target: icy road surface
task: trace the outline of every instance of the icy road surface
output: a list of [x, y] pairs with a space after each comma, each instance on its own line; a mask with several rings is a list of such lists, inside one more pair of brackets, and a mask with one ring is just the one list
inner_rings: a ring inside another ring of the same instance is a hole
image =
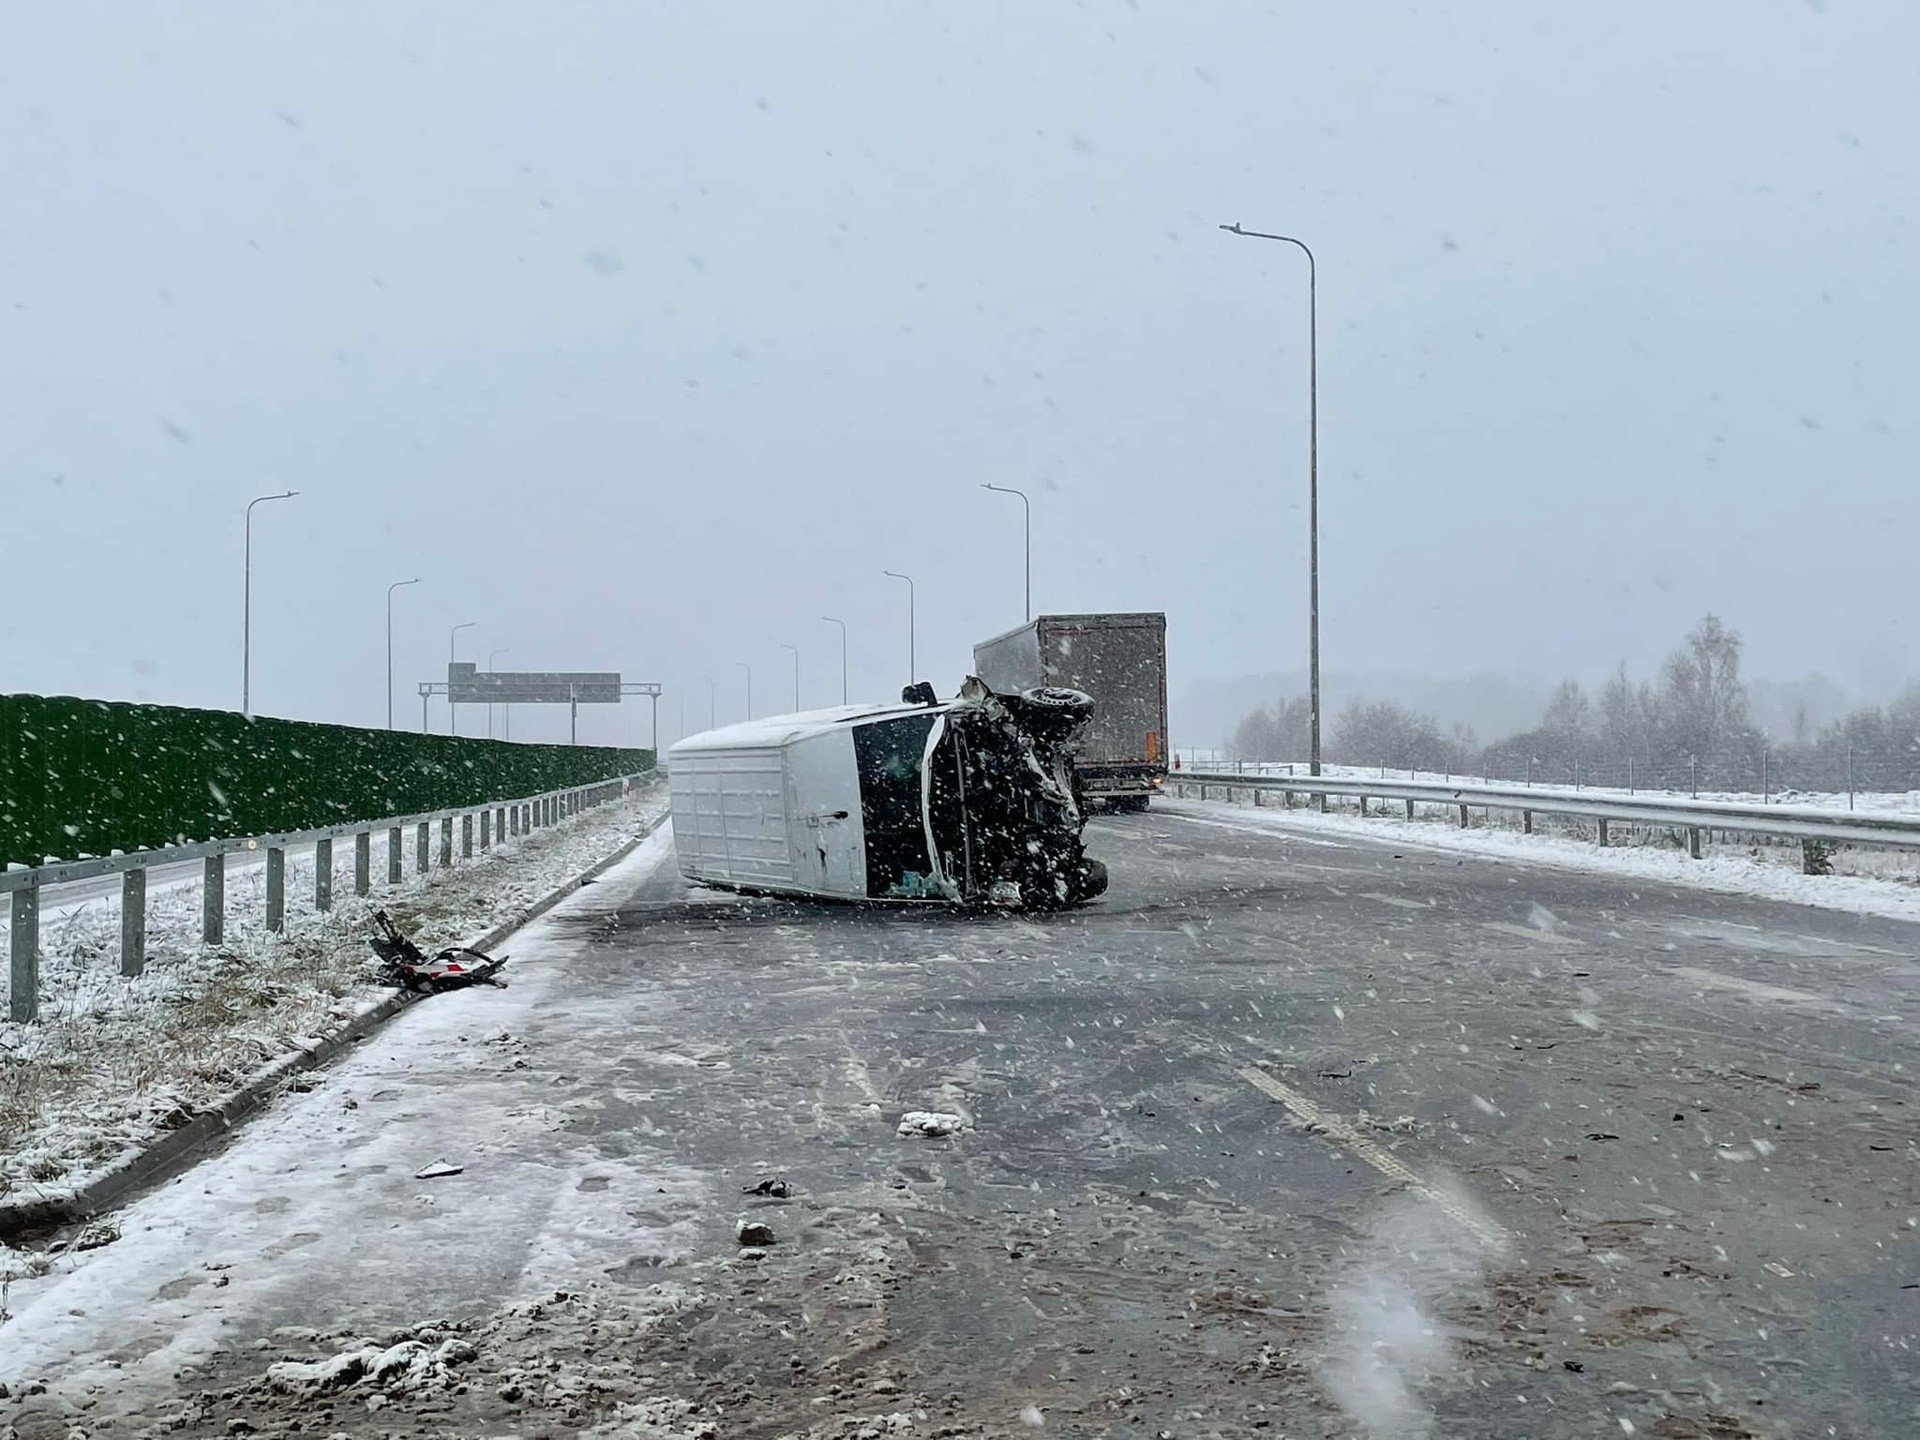
[[[1920, 928], [1902, 922], [1301, 831], [1241, 830], [1156, 812], [1097, 822], [1093, 847], [1114, 873], [1104, 901], [1062, 917], [977, 917], [809, 906], [684, 890], [663, 835], [512, 944], [514, 988], [433, 998], [245, 1130], [229, 1150], [117, 1216], [121, 1237], [13, 1286], [0, 1339], [0, 1419], [28, 1437], [135, 1433], [176, 1422], [182, 1434], [787, 1436], [970, 1435], [1887, 1435], [1920, 1432], [1920, 1195], [1912, 1058], [1920, 1051]], [[962, 1118], [951, 1136], [897, 1133], [909, 1111]], [[772, 1227], [772, 1244], [742, 1248], [741, 1221]]]

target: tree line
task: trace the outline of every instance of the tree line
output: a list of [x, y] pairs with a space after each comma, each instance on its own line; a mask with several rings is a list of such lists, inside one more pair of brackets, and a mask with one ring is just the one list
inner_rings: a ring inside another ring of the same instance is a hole
[[[1887, 706], [1866, 706], [1817, 731], [1797, 724], [1798, 738], [1782, 740], [1765, 735], [1752, 719], [1749, 694], [1741, 675], [1742, 637], [1710, 613], [1692, 628], [1651, 679], [1634, 679], [1623, 663], [1595, 694], [1573, 679], [1560, 684], [1536, 726], [1481, 746], [1464, 725], [1445, 730], [1435, 718], [1392, 701], [1351, 702], [1335, 716], [1324, 737], [1324, 758], [1332, 763], [1558, 783], [1710, 790], [1902, 790], [1920, 788], [1920, 683]], [[1243, 760], [1293, 762], [1309, 755], [1310, 706], [1304, 697], [1288, 697], [1244, 717], [1231, 738], [1232, 754]]]

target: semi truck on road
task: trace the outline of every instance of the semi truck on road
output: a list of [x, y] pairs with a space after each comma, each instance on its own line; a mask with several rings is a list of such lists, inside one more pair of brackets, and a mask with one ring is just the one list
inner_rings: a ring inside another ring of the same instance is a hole
[[993, 691], [1017, 693], [1043, 686], [1083, 691], [1095, 701], [1092, 721], [1076, 746], [1075, 775], [1083, 795], [1121, 810], [1144, 810], [1167, 776], [1168, 755], [1164, 612], [1043, 615], [974, 646], [974, 671]]

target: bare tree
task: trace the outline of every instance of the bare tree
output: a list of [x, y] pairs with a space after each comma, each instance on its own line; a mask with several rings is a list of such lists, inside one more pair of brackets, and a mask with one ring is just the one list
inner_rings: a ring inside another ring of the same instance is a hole
[[1303, 697], [1281, 699], [1272, 706], [1256, 710], [1244, 718], [1236, 727], [1230, 742], [1231, 753], [1238, 759], [1258, 761], [1289, 761], [1304, 760], [1310, 751], [1310, 703]]
[[1669, 758], [1680, 763], [1693, 756], [1714, 772], [1725, 775], [1744, 768], [1757, 740], [1750, 721], [1748, 697], [1740, 676], [1741, 638], [1712, 613], [1703, 617], [1664, 664], [1659, 695], [1660, 721]]

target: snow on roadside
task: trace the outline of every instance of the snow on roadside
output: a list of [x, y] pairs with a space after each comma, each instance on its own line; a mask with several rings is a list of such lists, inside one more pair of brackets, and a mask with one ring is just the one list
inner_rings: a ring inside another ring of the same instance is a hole
[[1799, 872], [1797, 847], [1720, 846], [1698, 861], [1665, 844], [1613, 844], [1603, 850], [1590, 840], [1551, 834], [1524, 835], [1516, 828], [1454, 828], [1437, 809], [1432, 818], [1411, 820], [1377, 813], [1364, 819], [1353, 813], [1320, 813], [1307, 809], [1256, 808], [1249, 804], [1160, 798], [1153, 809], [1187, 819], [1248, 831], [1344, 835], [1383, 843], [1511, 860], [1528, 864], [1624, 876], [1648, 881], [1920, 922], [1920, 887], [1913, 880], [1839, 874], [1812, 877]]
[[41, 1022], [32, 1026], [0, 1021], [0, 1203], [34, 1199], [74, 1188], [163, 1131], [180, 1126], [274, 1059], [341, 1026], [391, 993], [373, 983], [375, 960], [365, 941], [371, 912], [382, 907], [426, 950], [473, 941], [648, 829], [666, 810], [665, 788], [657, 785], [423, 875], [410, 872], [398, 888], [385, 885], [384, 838], [376, 832], [373, 891], [365, 898], [353, 896], [351, 846], [335, 847], [334, 909], [313, 912], [313, 852], [287, 856], [287, 930], [278, 936], [264, 929], [264, 867], [228, 868], [225, 940], [211, 947], [200, 942], [200, 882], [173, 883], [148, 894], [149, 957], [142, 977], [120, 977], [117, 897], [64, 907], [41, 927]]
[[[1857, 791], [1850, 798], [1846, 791], [1824, 792], [1775, 787], [1770, 793], [1702, 789], [1695, 795], [1687, 791], [1646, 787], [1630, 790], [1617, 786], [1587, 784], [1577, 789], [1569, 784], [1540, 782], [1527, 787], [1545, 796], [1578, 796], [1594, 799], [1644, 799], [1678, 803], [1692, 800], [1704, 805], [1748, 804], [1790, 807], [1792, 813], [1846, 812], [1911, 816], [1920, 812], [1920, 790], [1883, 792]], [[1334, 778], [1413, 783], [1443, 789], [1455, 786], [1517, 787], [1523, 783], [1511, 777], [1498, 777], [1363, 766], [1324, 764], [1323, 775]], [[1199, 774], [1306, 778], [1308, 771], [1304, 764], [1183, 758], [1183, 769]]]

